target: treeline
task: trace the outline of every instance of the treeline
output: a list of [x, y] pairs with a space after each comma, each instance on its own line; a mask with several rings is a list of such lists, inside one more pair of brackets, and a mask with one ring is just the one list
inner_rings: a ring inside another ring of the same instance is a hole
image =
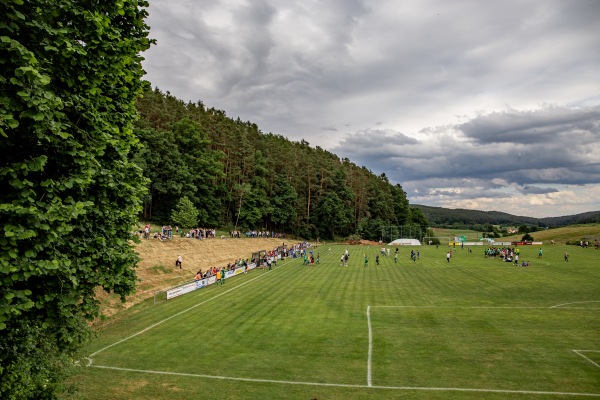
[[438, 207], [433, 207], [421, 205], [411, 205], [413, 207], [421, 210], [425, 217], [433, 227], [463, 229], [471, 229], [484, 232], [489, 231], [489, 225], [520, 226], [527, 226], [531, 228], [551, 228], [577, 224], [600, 223], [600, 211], [583, 213], [575, 215], [556, 217], [538, 218], [522, 216], [517, 216], [506, 213], [494, 211], [486, 211], [462, 209], [450, 209]]
[[589, 212], [573, 215], [557, 217], [549, 217], [540, 219], [541, 223], [542, 223], [549, 227], [556, 227], [579, 224], [583, 224], [600, 223], [600, 211], [596, 211], [592, 212]]
[[377, 176], [370, 171], [319, 147], [311, 147], [307, 141], [293, 142], [280, 135], [262, 133], [256, 124], [227, 117], [224, 111], [206, 107], [202, 102], [186, 103], [169, 94], [156, 89], [147, 91], [137, 104], [140, 117], [135, 126], [135, 133], [143, 145], [134, 158], [148, 180], [148, 193], [145, 198], [142, 219], [159, 223], [167, 223], [174, 208], [182, 197], [188, 197], [199, 211], [198, 226], [238, 229], [263, 229], [294, 234], [302, 237], [327, 239], [357, 234], [366, 239], [379, 240], [383, 228], [389, 226], [408, 225], [427, 226], [427, 221], [420, 210], [411, 208], [402, 187], [390, 183], [385, 174]]

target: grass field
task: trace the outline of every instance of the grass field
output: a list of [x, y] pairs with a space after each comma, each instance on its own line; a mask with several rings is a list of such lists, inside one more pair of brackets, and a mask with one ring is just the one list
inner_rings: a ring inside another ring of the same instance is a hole
[[[149, 300], [116, 315], [88, 350], [87, 368], [78, 368], [74, 378], [83, 399], [459, 399], [600, 398], [600, 251], [562, 246], [543, 246], [544, 258], [538, 259], [538, 247], [521, 247], [521, 260], [531, 260], [531, 267], [519, 267], [483, 256], [483, 247], [455, 249], [450, 264], [446, 260], [447, 247], [401, 247], [398, 265], [392, 257], [380, 257], [380, 265], [375, 264], [378, 246], [324, 246], [313, 249], [321, 254], [321, 265], [305, 267], [299, 259], [280, 261], [273, 271], [257, 270], [228, 280], [223, 287], [213, 286], [155, 305]], [[340, 268], [338, 259], [346, 247], [350, 252], [350, 266]], [[420, 259], [414, 262], [409, 259], [410, 249], [420, 250]], [[563, 260], [565, 250], [572, 254], [568, 263]], [[369, 255], [369, 266], [364, 268], [364, 254]]]

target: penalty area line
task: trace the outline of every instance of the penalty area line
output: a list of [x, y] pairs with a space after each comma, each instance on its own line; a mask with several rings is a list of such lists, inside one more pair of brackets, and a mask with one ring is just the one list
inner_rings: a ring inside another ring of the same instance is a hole
[[597, 367], [600, 368], [600, 365], [588, 357], [582, 354], [582, 352], [589, 352], [600, 353], [600, 350], [571, 350], [574, 352], [585, 359], [586, 360]]
[[370, 387], [372, 386], [372, 329], [370, 315], [370, 306], [368, 306], [367, 309], [368, 334], [368, 352], [367, 375], [367, 386]]
[[213, 375], [147, 370], [97, 365], [92, 365], [91, 368], [128, 372], [143, 373], [159, 375], [188, 377], [249, 382], [310, 386], [327, 387], [355, 388], [364, 389], [402, 390], [409, 391], [435, 391], [487, 393], [503, 393], [529, 395], [551, 395], [562, 396], [585, 397], [600, 397], [600, 393], [555, 392], [551, 391], [539, 391], [519, 390], [497, 389], [461, 388], [443, 387], [422, 387], [400, 386], [374, 386], [358, 384], [351, 384], [297, 381], [236, 377], [232, 377]]
[[250, 280], [214, 296], [202, 302], [196, 304], [188, 308], [170, 316], [136, 333], [116, 342], [105, 347], [89, 355], [90, 359], [96, 355], [112, 347], [122, 343], [129, 340], [150, 330], [172, 319], [190, 311], [198, 307], [216, 299], [228, 293], [265, 276], [269, 273], [276, 270], [281, 268], [286, 265], [292, 261], [288, 261], [280, 267], [278, 267], [271, 271], [265, 271], [267, 272]]

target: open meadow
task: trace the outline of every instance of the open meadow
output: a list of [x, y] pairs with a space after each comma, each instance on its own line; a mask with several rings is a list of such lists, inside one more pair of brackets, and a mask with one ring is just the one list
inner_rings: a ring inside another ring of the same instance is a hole
[[[483, 247], [453, 248], [450, 262], [446, 261], [447, 246], [400, 247], [398, 262], [394, 262], [395, 247], [389, 246], [391, 255], [381, 256], [379, 246], [324, 245], [312, 249], [320, 255], [320, 265], [304, 266], [301, 259], [280, 260], [272, 271], [259, 269], [228, 279], [224, 286], [213, 285], [155, 305], [151, 298], [111, 317], [102, 328], [100, 336], [88, 348], [74, 379], [82, 399], [473, 399], [531, 399], [600, 398], [600, 250], [554, 245], [520, 247], [522, 261], [530, 260], [530, 267], [522, 267], [484, 256]], [[349, 266], [340, 266], [340, 256], [348, 248]], [[421, 252], [417, 261], [410, 260], [410, 250]], [[571, 253], [568, 262], [563, 259], [565, 251]], [[363, 266], [365, 254], [369, 257], [368, 267]]]

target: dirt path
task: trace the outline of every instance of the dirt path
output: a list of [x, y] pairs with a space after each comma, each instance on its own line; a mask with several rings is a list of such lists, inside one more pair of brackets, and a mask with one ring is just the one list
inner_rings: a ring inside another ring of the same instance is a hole
[[[237, 239], [211, 239], [203, 240], [180, 238], [174, 238], [173, 240], [159, 241], [154, 239], [144, 240], [135, 247], [141, 259], [137, 269], [137, 274], [139, 280], [136, 293], [128, 297], [126, 303], [122, 304], [117, 296], [107, 294], [103, 292], [98, 292], [103, 314], [109, 316], [134, 305], [145, 299], [153, 296], [155, 290], [165, 289], [187, 281], [192, 281], [199, 268], [204, 271], [213, 266], [221, 267], [233, 262], [238, 258], [250, 259], [253, 252], [260, 250], [271, 250], [283, 244], [295, 244], [284, 239], [241, 238]], [[179, 254], [183, 257], [182, 269], [176, 268], [175, 262]]]

